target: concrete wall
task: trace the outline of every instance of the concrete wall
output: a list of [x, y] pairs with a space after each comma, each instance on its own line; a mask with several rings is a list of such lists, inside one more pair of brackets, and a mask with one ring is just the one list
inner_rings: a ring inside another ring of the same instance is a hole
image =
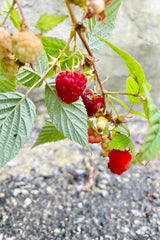
[[[160, 89], [160, 82], [159, 78], [160, 72], [160, 46], [159, 42], [160, 36], [160, 4], [159, 0], [123, 0], [116, 21], [115, 28], [109, 41], [131, 54], [142, 66], [145, 72], [147, 80], [153, 85], [152, 90], [153, 96], [156, 102], [160, 105], [160, 99], [159, 95]], [[125, 85], [125, 80], [128, 75], [128, 71], [123, 62], [112, 50], [105, 46], [100, 49], [96, 54], [96, 57], [101, 60], [97, 63], [102, 79], [104, 79], [109, 75], [109, 80], [107, 87], [110, 89], [114, 87], [114, 90], [119, 89], [124, 89]], [[19, 0], [20, 3], [24, 10], [27, 21], [30, 25], [34, 25], [38, 19], [40, 14], [44, 13], [60, 15], [68, 15], [66, 7], [63, 0]], [[52, 31], [47, 35], [60, 37], [67, 41], [71, 23], [69, 18], [68, 18]], [[78, 10], [78, 15], [80, 14]]]

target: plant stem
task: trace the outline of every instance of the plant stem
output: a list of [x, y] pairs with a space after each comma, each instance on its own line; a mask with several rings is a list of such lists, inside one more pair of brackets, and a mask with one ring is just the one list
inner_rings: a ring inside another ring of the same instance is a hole
[[69, 0], [65, 0], [66, 5], [69, 11], [70, 16], [71, 16], [72, 23], [75, 24], [77, 22], [76, 19], [74, 12], [72, 7], [68, 1]]
[[14, 0], [17, 5], [18, 8], [24, 23], [26, 26], [26, 28], [28, 28], [27, 25], [27, 23], [24, 15], [21, 7], [18, 1], [19, 0]]
[[[95, 61], [93, 61], [93, 65], [94, 69], [98, 82], [100, 86], [104, 101], [104, 112], [106, 108], [105, 94], [104, 93], [106, 92], [105, 88], [104, 88], [98, 72], [96, 66]], [[88, 53], [94, 60], [95, 58], [88, 44], [81, 31], [82, 30], [76, 30], [76, 31], [78, 34]], [[65, 0], [66, 5], [69, 11], [72, 21], [73, 25], [76, 25], [77, 21], [72, 7], [67, 0]]]
[[137, 96], [139, 95], [130, 93], [118, 92], [112, 92], [104, 91], [104, 93], [106, 96], [109, 95], [127, 95], [135, 97], [139, 97]]
[[118, 118], [119, 116], [119, 114], [116, 108], [110, 99], [109, 102], [114, 110], [117, 116]]
[[9, 15], [14, 7], [14, 6], [16, 2], [17, 1], [13, 0], [12, 4], [7, 14], [2, 23], [2, 25], [3, 27]]

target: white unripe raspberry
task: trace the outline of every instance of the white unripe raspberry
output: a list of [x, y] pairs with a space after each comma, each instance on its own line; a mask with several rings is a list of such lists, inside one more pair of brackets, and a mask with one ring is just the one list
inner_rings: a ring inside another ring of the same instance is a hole
[[11, 44], [11, 37], [10, 33], [5, 29], [6, 28], [0, 27], [0, 58], [4, 58], [10, 56], [12, 47]]
[[25, 63], [33, 63], [37, 61], [40, 58], [43, 47], [42, 43], [40, 38], [35, 35], [35, 34], [27, 32], [16, 32], [12, 37], [12, 51], [15, 56], [20, 62]]
[[105, 1], [103, 0], [90, 0], [89, 7], [90, 12], [94, 14], [98, 14], [102, 12], [105, 8]]

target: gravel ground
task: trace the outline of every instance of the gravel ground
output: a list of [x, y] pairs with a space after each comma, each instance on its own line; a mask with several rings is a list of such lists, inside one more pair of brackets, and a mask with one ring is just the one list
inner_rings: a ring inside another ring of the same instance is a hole
[[[80, 146], [67, 140], [36, 147], [35, 149], [30, 149], [39, 130], [40, 125], [36, 124], [31, 136], [17, 157], [0, 170], [0, 240], [96, 240], [160, 240], [160, 163], [158, 160], [152, 161], [145, 167], [141, 165], [134, 166], [121, 176], [114, 175], [107, 169], [107, 159], [101, 157], [100, 147], [92, 145], [93, 154], [91, 154]], [[131, 119], [132, 129], [138, 148], [144, 136], [147, 125], [142, 121], [133, 122]], [[88, 181], [89, 174], [91, 178], [91, 188], [85, 191], [81, 191]]]

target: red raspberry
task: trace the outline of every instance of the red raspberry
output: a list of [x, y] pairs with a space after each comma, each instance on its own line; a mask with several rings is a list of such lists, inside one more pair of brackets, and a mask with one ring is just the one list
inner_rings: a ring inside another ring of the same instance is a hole
[[102, 137], [97, 135], [98, 136], [89, 136], [88, 138], [88, 142], [92, 144], [97, 143], [103, 142], [102, 141]]
[[16, 32], [12, 37], [12, 49], [13, 53], [18, 60], [23, 63], [33, 63], [37, 61], [40, 57], [43, 47], [42, 43], [40, 38], [35, 35], [35, 34], [27, 32], [23, 31], [25, 32]]
[[129, 163], [132, 159], [132, 154], [128, 151], [123, 151], [112, 149], [109, 153], [108, 155], [109, 159], [108, 167], [111, 171], [112, 173], [120, 175], [124, 172], [128, 170], [130, 168]]
[[5, 29], [6, 28], [0, 27], [0, 58], [5, 58], [9, 57], [12, 51], [11, 50], [12, 47], [11, 42], [11, 37], [10, 33]]
[[93, 90], [89, 89], [88, 89], [81, 95], [82, 99], [87, 111], [88, 117], [92, 117], [94, 114], [98, 112], [98, 110], [103, 108], [104, 106], [104, 101], [102, 96], [95, 95]]
[[68, 70], [67, 71], [63, 71], [59, 73], [56, 79], [56, 88], [58, 96], [60, 97], [62, 101], [66, 102], [68, 104], [72, 103], [78, 100], [81, 95], [86, 87], [87, 78], [86, 78], [84, 74], [81, 74], [77, 72], [72, 72]]
[[93, 129], [94, 128], [89, 127], [91, 128], [88, 128], [88, 142], [93, 144], [94, 143], [98, 143], [102, 142], [102, 137], [99, 135], [94, 135], [95, 133]]
[[89, 127], [88, 130], [88, 136], [93, 136], [94, 135], [94, 131], [92, 127]]

